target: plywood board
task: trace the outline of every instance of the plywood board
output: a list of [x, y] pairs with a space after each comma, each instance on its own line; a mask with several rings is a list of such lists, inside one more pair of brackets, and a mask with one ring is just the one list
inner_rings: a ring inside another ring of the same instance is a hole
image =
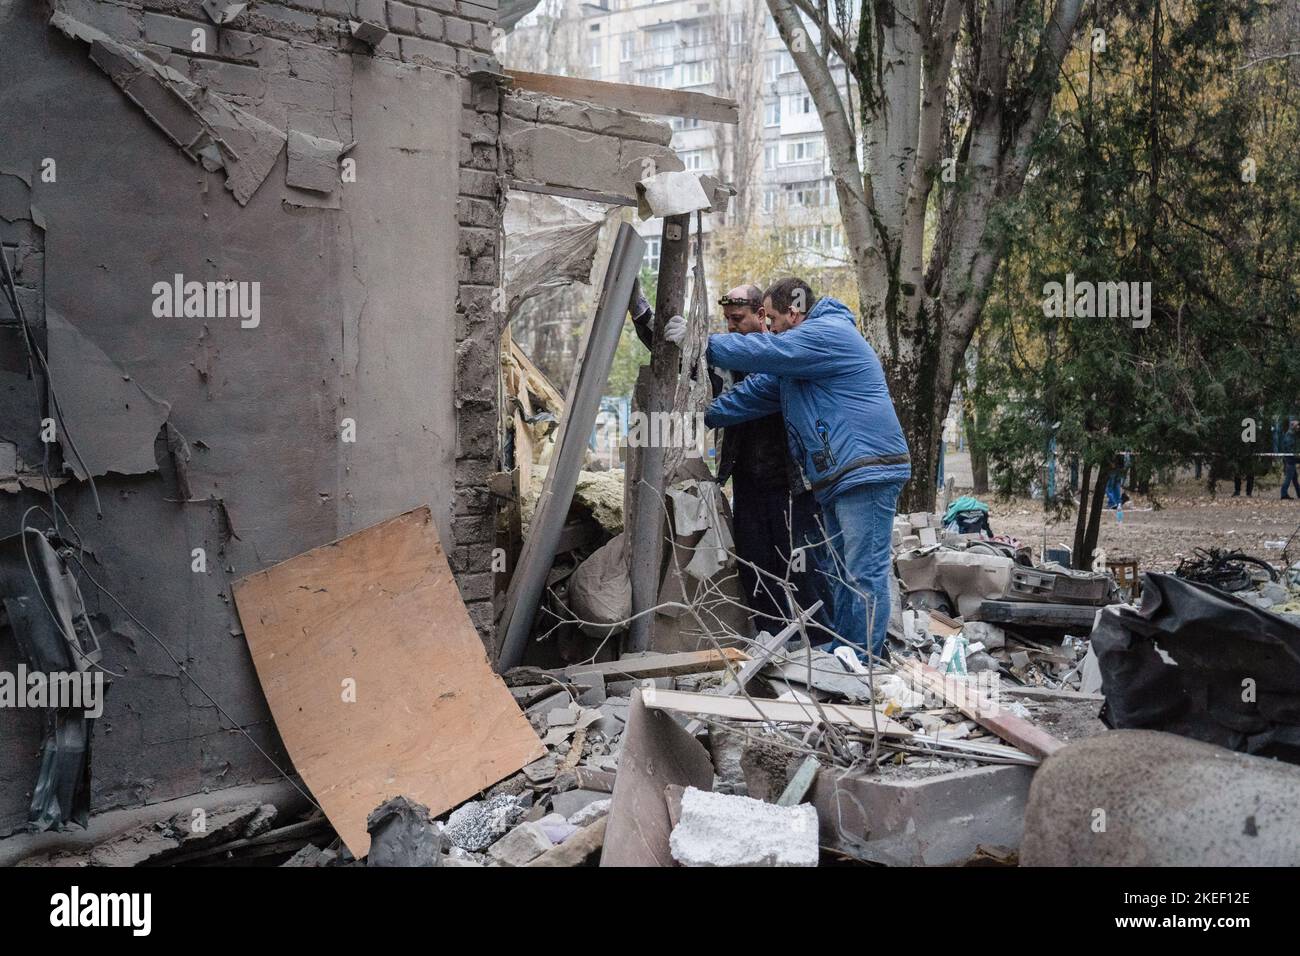
[[460, 597], [428, 508], [424, 506], [236, 581], [234, 595], [257, 673], [281, 736], [299, 773], [354, 856], [368, 852], [367, 815], [385, 800], [402, 794], [438, 815], [545, 754], [545, 749], [499, 677], [494, 674]]

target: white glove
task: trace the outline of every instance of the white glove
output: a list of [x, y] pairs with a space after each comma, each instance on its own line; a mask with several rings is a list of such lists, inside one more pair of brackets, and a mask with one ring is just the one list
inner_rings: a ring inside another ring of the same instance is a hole
[[679, 344], [685, 337], [687, 329], [687, 324], [685, 318], [680, 315], [674, 315], [667, 320], [664, 327], [663, 334], [666, 341], [675, 344]]

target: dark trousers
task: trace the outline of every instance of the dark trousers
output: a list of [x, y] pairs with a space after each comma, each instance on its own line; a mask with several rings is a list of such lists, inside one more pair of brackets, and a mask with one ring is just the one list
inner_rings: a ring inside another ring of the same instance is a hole
[[[1253, 493], [1254, 475], [1248, 475], [1244, 478], [1246, 490], [1246, 494], [1249, 498]], [[1238, 475], [1234, 477], [1234, 496], [1240, 495], [1242, 489], [1243, 477]]]
[[1297, 497], [1300, 497], [1300, 479], [1297, 478], [1297, 459], [1295, 456], [1284, 459], [1284, 476], [1280, 494], [1282, 498], [1288, 497], [1288, 491], [1290, 487], [1294, 485]]
[[[830, 585], [819, 571], [823, 536], [818, 527], [816, 502], [811, 494], [799, 494], [792, 499], [789, 491], [735, 480], [733, 509], [736, 552], [740, 560], [739, 573], [744, 599], [752, 612], [755, 629], [775, 634], [794, 616], [786, 600], [782, 583], [789, 569], [789, 578], [799, 607], [806, 608], [821, 598], [826, 605], [816, 618], [826, 626], [830, 621]], [[791, 542], [802, 551], [791, 561]], [[752, 565], [768, 573], [762, 575]]]

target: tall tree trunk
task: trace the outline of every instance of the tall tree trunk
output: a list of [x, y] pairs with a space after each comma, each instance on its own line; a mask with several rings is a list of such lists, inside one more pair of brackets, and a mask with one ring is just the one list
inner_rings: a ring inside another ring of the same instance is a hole
[[1101, 516], [1110, 472], [1099, 467], [1096, 482], [1093, 488], [1092, 498], [1086, 533], [1083, 543], [1083, 564], [1079, 566], [1089, 570], [1092, 566], [1093, 554], [1097, 546]]
[[1073, 565], [1075, 569], [1082, 570], [1090, 568], [1091, 560], [1084, 550], [1089, 511], [1088, 505], [1090, 500], [1089, 489], [1092, 473], [1092, 464], [1085, 462], [1080, 479], [1076, 525], [1073, 546]]
[[[879, 354], [912, 460], [912, 480], [905, 486], [899, 508], [926, 512], [934, 507], [939, 443], [961, 359], [972, 338], [1005, 246], [1005, 234], [996, 206], [1016, 196], [1024, 185], [1034, 143], [1049, 112], [1060, 69], [1075, 31], [1083, 0], [1053, 0], [1036, 43], [1017, 36], [1022, 4], [1012, 0], [862, 0], [855, 33], [832, 29], [825, 2], [810, 0], [768, 0], [769, 8], [821, 118], [845, 236], [859, 287], [861, 330]], [[952, 163], [961, 187], [943, 190], [931, 253], [925, 257], [926, 214], [939, 169]], [[956, 103], [949, 94], [960, 84], [971, 91], [970, 110], [960, 148], [950, 148]], [[964, 17], [969, 48], [958, 84], [954, 82], [953, 64]], [[831, 51], [850, 73], [846, 97], [830, 64]], [[803, 19], [817, 24], [823, 49], [818, 50]]]

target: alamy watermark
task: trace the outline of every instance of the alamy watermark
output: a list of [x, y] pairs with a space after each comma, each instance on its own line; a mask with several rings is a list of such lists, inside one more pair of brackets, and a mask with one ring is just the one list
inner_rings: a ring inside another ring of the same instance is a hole
[[260, 281], [185, 281], [183, 274], [175, 274], [172, 281], [159, 281], [153, 285], [151, 291], [154, 296], [152, 312], [156, 318], [192, 318], [215, 319], [239, 318], [241, 328], [252, 329], [260, 325]]
[[29, 671], [21, 662], [15, 672], [0, 671], [0, 708], [48, 708], [82, 710], [87, 718], [94, 719], [102, 716], [104, 697], [104, 672], [99, 670], [60, 672]]
[[1151, 324], [1152, 286], [1151, 281], [1111, 281], [1096, 283], [1089, 280], [1076, 281], [1073, 273], [1067, 273], [1064, 284], [1055, 281], [1047, 282], [1043, 288], [1043, 313], [1045, 317], [1122, 318], [1131, 319], [1133, 328], [1144, 329]]
[[687, 457], [693, 458], [702, 457], [705, 453], [706, 428], [703, 413], [690, 414], [674, 412], [648, 412], [636, 411], [630, 416], [627, 437], [627, 446], [642, 448], [682, 448], [687, 450]]

